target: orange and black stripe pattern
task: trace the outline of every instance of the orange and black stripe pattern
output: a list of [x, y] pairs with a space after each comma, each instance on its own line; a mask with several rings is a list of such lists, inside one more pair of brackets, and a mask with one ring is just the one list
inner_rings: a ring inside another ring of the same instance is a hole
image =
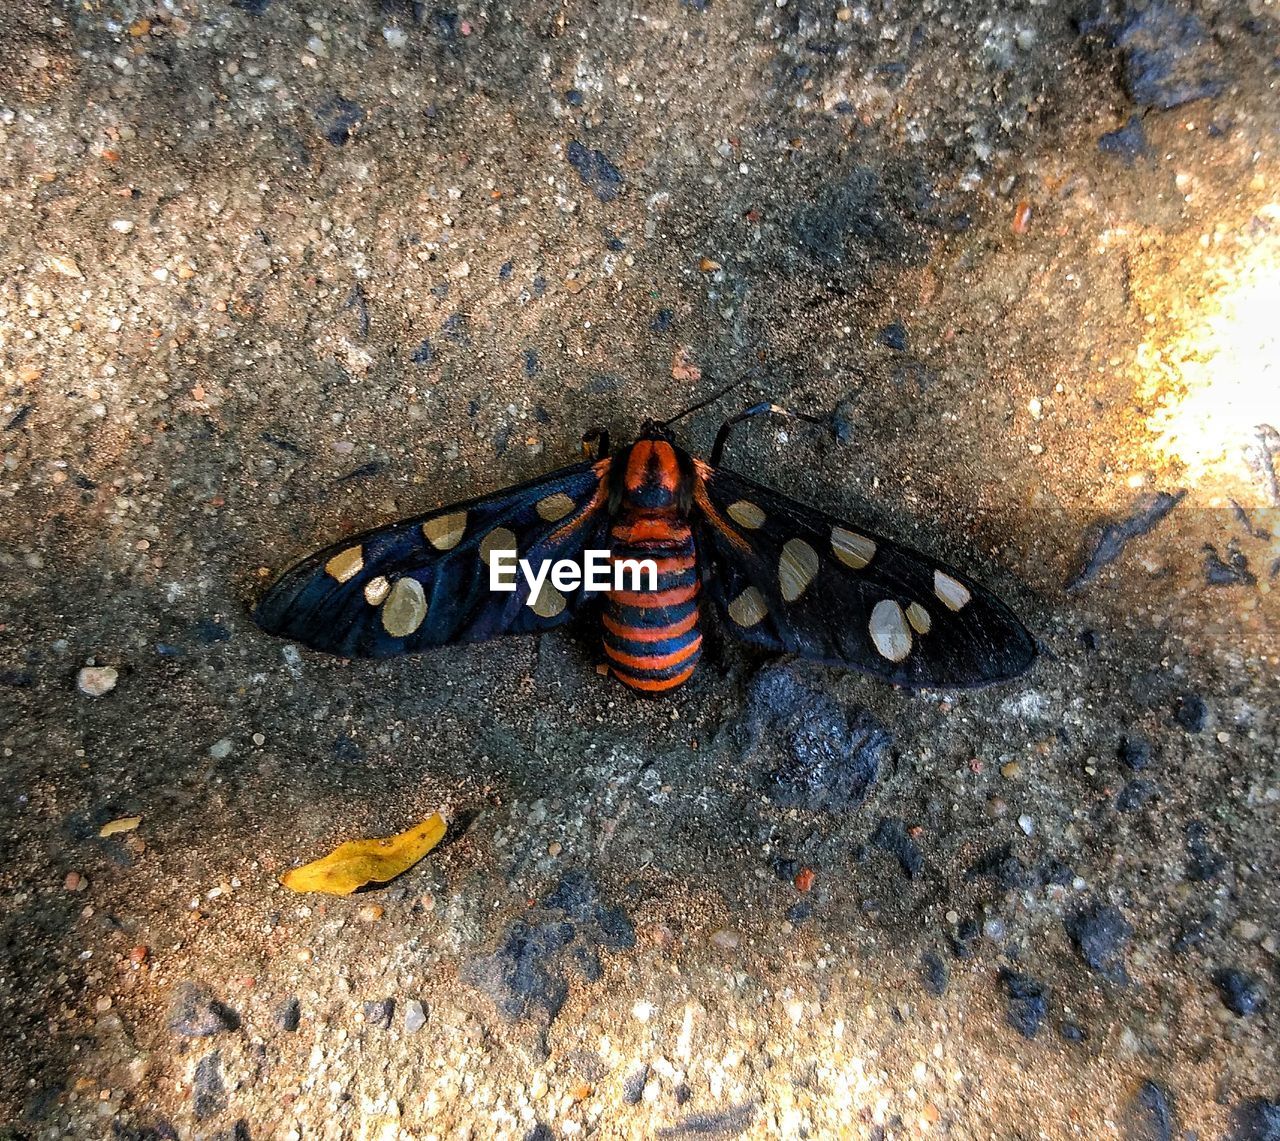
[[701, 654], [698, 599], [700, 585], [694, 539], [679, 499], [684, 482], [674, 449], [663, 440], [638, 442], [631, 450], [622, 480], [620, 509], [610, 530], [613, 561], [652, 560], [658, 571], [654, 589], [613, 590], [608, 596], [602, 617], [605, 650], [612, 673], [625, 684], [643, 694], [658, 695], [678, 687], [693, 675]]

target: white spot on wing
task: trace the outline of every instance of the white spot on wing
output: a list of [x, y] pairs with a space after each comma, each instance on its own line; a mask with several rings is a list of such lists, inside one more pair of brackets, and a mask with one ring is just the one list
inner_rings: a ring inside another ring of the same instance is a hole
[[552, 586], [548, 581], [544, 580], [542, 585], [536, 597], [531, 599], [529, 603], [532, 610], [541, 617], [549, 619], [558, 615], [563, 612], [567, 604], [565, 596]]
[[812, 547], [802, 539], [792, 538], [783, 546], [779, 563], [779, 578], [782, 594], [785, 601], [794, 602], [801, 596], [816, 574], [819, 566], [819, 557]]
[[877, 651], [889, 661], [901, 662], [909, 655], [912, 645], [912, 634], [901, 606], [894, 600], [886, 599], [877, 603], [871, 613], [869, 624], [870, 637]]
[[386, 576], [377, 576], [369, 581], [364, 588], [364, 597], [370, 606], [379, 606], [385, 599], [390, 590], [390, 584]]
[[971, 592], [960, 582], [951, 576], [939, 570], [934, 570], [934, 591], [937, 597], [951, 610], [957, 612], [971, 601]]

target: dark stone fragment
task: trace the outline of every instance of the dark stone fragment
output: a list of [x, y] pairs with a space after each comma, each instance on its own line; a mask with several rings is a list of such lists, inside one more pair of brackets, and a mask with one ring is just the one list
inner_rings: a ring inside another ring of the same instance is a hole
[[1203, 944], [1215, 925], [1214, 917], [1210, 914], [1205, 914], [1200, 916], [1186, 920], [1180, 928], [1171, 943], [1171, 951], [1175, 954], [1182, 954]]
[[242, 1119], [237, 1121], [230, 1129], [209, 1135], [209, 1141], [252, 1141], [251, 1133], [247, 1122]]
[[606, 374], [597, 374], [590, 377], [584, 385], [584, 393], [591, 395], [601, 395], [614, 393], [618, 390], [619, 384], [618, 379], [614, 376]]
[[1227, 859], [1214, 849], [1209, 842], [1207, 825], [1201, 820], [1191, 820], [1185, 827], [1187, 859], [1186, 877], [1193, 882], [1208, 882], [1217, 876], [1227, 865]]
[[331, 753], [334, 759], [345, 762], [354, 763], [363, 761], [365, 757], [365, 752], [357, 742], [343, 733], [336, 738], [331, 748]]
[[1074, 591], [1092, 581], [1103, 568], [1118, 558], [1129, 542], [1150, 532], [1169, 514], [1186, 495], [1185, 489], [1173, 494], [1163, 492], [1139, 499], [1130, 514], [1125, 519], [1103, 523], [1085, 545], [1088, 552], [1082, 561], [1082, 568], [1067, 584], [1067, 591]]
[[794, 925], [798, 925], [811, 917], [813, 910], [812, 904], [807, 902], [798, 902], [790, 907], [785, 913], [786, 919]]
[[792, 882], [803, 866], [799, 860], [774, 856], [768, 862], [771, 869], [777, 878], [788, 883]]
[[718, 1112], [690, 1114], [678, 1121], [675, 1125], [657, 1130], [658, 1137], [688, 1137], [693, 1136], [716, 1137], [737, 1137], [751, 1126], [757, 1112], [755, 1102], [750, 1102]]
[[1224, 968], [1215, 972], [1212, 978], [1224, 1005], [1233, 1013], [1242, 1017], [1248, 1017], [1261, 1012], [1266, 1007], [1266, 996], [1259, 979], [1250, 973], [1234, 968]]
[[620, 237], [616, 235], [609, 235], [606, 240], [606, 248], [612, 252], [623, 252], [626, 248], [625, 241]]
[[507, 424], [503, 424], [495, 431], [493, 444], [496, 455], [501, 456], [505, 454], [510, 442], [512, 431], [511, 425]]
[[966, 882], [979, 878], [990, 877], [996, 879], [1006, 890], [1031, 890], [1041, 885], [1042, 881], [1038, 872], [1028, 866], [1018, 857], [1012, 853], [1012, 844], [1006, 843], [991, 849], [978, 858], [963, 874]]
[[1125, 767], [1134, 772], [1141, 772], [1150, 766], [1153, 755], [1153, 750], [1151, 745], [1144, 737], [1134, 734], [1122, 737], [1119, 744], [1118, 755], [1120, 761]]
[[32, 406], [28, 404], [19, 407], [13, 414], [5, 426], [6, 431], [16, 430], [22, 427], [28, 418], [32, 410]]
[[590, 983], [598, 982], [603, 973], [599, 957], [588, 947], [576, 944], [572, 949], [572, 957], [579, 974], [584, 981]]
[[230, 641], [232, 637], [231, 631], [220, 621], [206, 618], [197, 622], [193, 630], [193, 635], [198, 642], [204, 645], [211, 645]]
[[1098, 149], [1106, 154], [1113, 154], [1122, 158], [1126, 165], [1133, 166], [1137, 159], [1147, 153], [1147, 144], [1141, 119], [1136, 115], [1131, 115], [1127, 123], [1117, 130], [1102, 135], [1098, 142]]
[[635, 930], [622, 908], [605, 906], [601, 901], [597, 889], [585, 872], [575, 870], [566, 874], [546, 901], [546, 908], [562, 910], [569, 919], [589, 926], [587, 933], [595, 942], [609, 950], [631, 949], [635, 943]]
[[541, 370], [541, 366], [538, 353], [533, 349], [526, 349], [523, 355], [523, 362], [522, 366], [525, 376], [531, 378], [537, 375]]
[[599, 201], [606, 203], [615, 200], [624, 188], [625, 184], [621, 171], [599, 150], [588, 149], [575, 139], [568, 145], [567, 159], [577, 172], [583, 184], [592, 190]]
[[888, 759], [893, 738], [863, 709], [844, 710], [820, 688], [802, 679], [791, 666], [770, 666], [759, 673], [751, 685], [744, 720], [747, 742], [743, 757], [758, 751], [781, 760], [764, 778], [766, 795], [780, 807], [829, 812], [849, 811], [858, 807], [865, 799], [882, 766]]
[[1051, 885], [1065, 887], [1070, 885], [1075, 878], [1073, 868], [1054, 858], [1047, 858], [1041, 866], [1039, 876], [1043, 883]]
[[1117, 795], [1115, 805], [1118, 812], [1129, 814], [1140, 810], [1159, 796], [1159, 789], [1154, 783], [1144, 778], [1134, 778], [1126, 783]]
[[1124, 54], [1124, 83], [1134, 103], [1167, 110], [1200, 99], [1216, 97], [1225, 87], [1219, 68], [1211, 53], [1210, 40], [1199, 19], [1194, 13], [1168, 0], [1155, 0], [1147, 6], [1128, 5], [1115, 41]]
[[326, 139], [333, 145], [339, 147], [344, 146], [359, 129], [365, 120], [365, 113], [358, 103], [340, 96], [335, 96], [323, 102], [316, 112], [316, 118]]
[[930, 950], [923, 953], [921, 959], [921, 976], [925, 986], [929, 993], [939, 997], [945, 994], [949, 983], [949, 971], [944, 961], [935, 951]]
[[424, 338], [412, 354], [410, 359], [413, 363], [421, 365], [429, 365], [433, 363], [436, 355], [430, 339]]
[[438, 38], [447, 42], [456, 41], [459, 35], [459, 19], [456, 12], [448, 9], [436, 7], [432, 10], [428, 24], [429, 31]]
[[574, 88], [569, 88], [565, 94], [565, 101], [572, 107], [582, 107], [584, 100], [584, 95], [581, 90]]
[[541, 403], [534, 406], [533, 415], [536, 423], [545, 425], [551, 423], [552, 419], [551, 415]]
[[374, 460], [365, 463], [338, 477], [337, 483], [346, 483], [371, 477], [380, 473], [386, 466], [383, 462]]
[[262, 441], [294, 455], [301, 455], [306, 454], [304, 449], [293, 441], [270, 432], [264, 430], [259, 437]]
[[261, 15], [265, 13], [270, 6], [271, 0], [232, 0], [232, 6], [253, 15]]
[[1124, 965], [1124, 953], [1134, 930], [1118, 909], [1110, 905], [1095, 902], [1083, 905], [1067, 915], [1063, 922], [1067, 933], [1083, 961], [1093, 970], [1114, 981], [1121, 982], [1127, 978]]
[[681, 5], [691, 11], [700, 13], [706, 11], [710, 4], [710, 0], [681, 0]]
[[441, 332], [447, 341], [460, 346], [469, 346], [471, 342], [468, 319], [466, 314], [459, 312], [450, 315], [443, 323]]
[[366, 1001], [363, 1005], [363, 1013], [365, 1025], [387, 1030], [390, 1026], [394, 1015], [395, 1001], [391, 996], [386, 998]]
[[648, 1081], [650, 1069], [647, 1063], [639, 1063], [624, 1079], [622, 1089], [622, 1095], [624, 1103], [633, 1106], [639, 1104], [642, 1098], [644, 1088]]
[[1213, 586], [1256, 586], [1257, 578], [1249, 569], [1247, 557], [1235, 546], [1234, 541], [1228, 545], [1225, 562], [1219, 555], [1215, 547], [1209, 544], [1204, 547], [1204, 573], [1206, 584]]
[[1225, 1141], [1280, 1141], [1280, 1102], [1275, 1102], [1262, 1098], [1251, 1098], [1241, 1103], [1236, 1109], [1232, 1118], [1232, 1132]]
[[295, 997], [291, 997], [282, 1004], [277, 1013], [275, 1021], [279, 1028], [290, 1033], [296, 1032], [300, 1024], [300, 1001]]
[[238, 1030], [241, 1019], [236, 1012], [216, 998], [208, 987], [188, 980], [178, 984], [171, 1000], [168, 1022], [169, 1028], [179, 1036], [196, 1038], [213, 1036], [219, 1033]]
[[501, 1014], [512, 1021], [523, 1021], [540, 1014], [547, 1024], [557, 1017], [567, 997], [568, 985], [558, 964], [559, 953], [572, 941], [575, 933], [571, 923], [544, 923], [532, 925], [519, 920], [511, 925], [503, 942], [492, 955], [479, 957], [463, 967], [460, 973], [465, 980], [488, 994]]
[[910, 210], [892, 201], [878, 173], [867, 167], [857, 167], [847, 178], [819, 193], [815, 202], [799, 209], [791, 223], [791, 230], [798, 244], [815, 260], [830, 265], [843, 263], [852, 246], [871, 261], [893, 260], [915, 265], [927, 251], [923, 239], [906, 225], [904, 217]]
[[531, 282], [531, 293], [534, 298], [540, 298], [544, 296], [546, 289], [546, 280], [544, 275], [536, 273]]
[[1173, 1141], [1177, 1128], [1172, 1096], [1166, 1088], [1150, 1079], [1143, 1082], [1126, 1108], [1123, 1123], [1125, 1141]]
[[1028, 975], [1001, 968], [999, 978], [1005, 988], [1008, 1001], [1006, 1016], [1008, 1023], [1029, 1039], [1035, 1038], [1048, 1011], [1048, 991], [1039, 981]]
[[980, 927], [975, 918], [969, 917], [960, 921], [955, 932], [949, 934], [949, 940], [953, 955], [957, 960], [964, 961], [971, 959], [974, 955], [974, 949], [981, 935]]
[[448, 297], [450, 290], [450, 284], [447, 280], [432, 287], [430, 291], [432, 295], [438, 299], [443, 300]]
[[533, 1128], [524, 1136], [523, 1141], [555, 1141], [555, 1136], [551, 1129], [544, 1123], [538, 1121]]
[[918, 878], [923, 870], [924, 862], [918, 846], [910, 836], [903, 821], [897, 818], [886, 817], [881, 819], [871, 839], [873, 845], [896, 858], [904, 874], [913, 879]]
[[849, 445], [855, 439], [857, 419], [857, 411], [853, 401], [843, 400], [838, 403], [833, 414], [832, 427], [837, 443], [843, 446]]
[[1176, 723], [1186, 731], [1192, 733], [1199, 733], [1204, 729], [1208, 715], [1207, 705], [1199, 695], [1189, 692], [1181, 695], [1176, 699], [1173, 716]]
[[660, 333], [668, 331], [672, 326], [674, 314], [672, 309], [667, 308], [663, 308], [656, 311], [651, 319], [650, 326], [651, 331]]
[[1086, 1040], [1088, 1036], [1086, 1030], [1082, 1027], [1075, 1023], [1070, 1021], [1063, 1021], [1059, 1027], [1059, 1032], [1062, 1038], [1068, 1041], [1078, 1044]]
[[514, 269], [513, 263], [510, 259], [500, 265], [499, 274], [499, 280], [503, 281], [507, 281], [512, 278]]
[[220, 1052], [214, 1051], [201, 1059], [196, 1065], [192, 1081], [192, 1097], [194, 1114], [197, 1120], [204, 1120], [225, 1110], [227, 1105], [227, 1097], [221, 1069]]
[[907, 351], [907, 331], [901, 323], [895, 321], [881, 329], [878, 336], [879, 342], [896, 351]]
[[344, 310], [351, 310], [355, 312], [357, 317], [357, 333], [362, 338], [367, 337], [370, 326], [370, 321], [367, 298], [361, 285], [357, 282], [352, 288], [344, 305]]

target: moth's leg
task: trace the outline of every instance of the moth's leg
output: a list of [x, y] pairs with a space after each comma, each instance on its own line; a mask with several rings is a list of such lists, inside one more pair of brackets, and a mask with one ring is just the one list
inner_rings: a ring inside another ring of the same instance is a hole
[[820, 425], [827, 425], [825, 420], [807, 414], [795, 412], [766, 401], [752, 406], [725, 421], [717, 433], [710, 457], [710, 463], [712, 467], [718, 466], [731, 431], [737, 424], [759, 415], [773, 415], [785, 418], [801, 420]]
[[[597, 460], [607, 458], [610, 453], [610, 438], [607, 428], [594, 428], [585, 433], [582, 438], [583, 453], [586, 458]], [[592, 445], [596, 446], [592, 455]]]

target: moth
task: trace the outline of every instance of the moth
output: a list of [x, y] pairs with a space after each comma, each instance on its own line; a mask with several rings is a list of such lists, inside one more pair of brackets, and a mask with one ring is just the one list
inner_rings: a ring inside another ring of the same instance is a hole
[[[613, 453], [603, 430], [586, 438], [594, 454], [543, 477], [344, 539], [305, 558], [283, 574], [260, 600], [253, 618], [265, 630], [317, 650], [352, 658], [380, 658], [508, 635], [545, 633], [590, 610], [598, 614], [608, 672], [641, 695], [658, 696], [679, 688], [695, 674], [702, 651], [702, 626], [710, 609], [734, 637], [753, 646], [865, 672], [904, 687], [968, 688], [1012, 678], [1028, 668], [1037, 653], [1033, 637], [1004, 602], [961, 571], [849, 521], [833, 517], [723, 468], [720, 461], [731, 426], [761, 412], [797, 416], [771, 404], [758, 404], [723, 424], [708, 463], [677, 446], [665, 423], [647, 421], [635, 441]], [[588, 584], [562, 590], [547, 576], [536, 585], [517, 575], [514, 589], [493, 590], [491, 571], [523, 558], [529, 565], [564, 561], [584, 567], [591, 551], [604, 551], [613, 562], [649, 560], [654, 566], [648, 581], [593, 591]]]

